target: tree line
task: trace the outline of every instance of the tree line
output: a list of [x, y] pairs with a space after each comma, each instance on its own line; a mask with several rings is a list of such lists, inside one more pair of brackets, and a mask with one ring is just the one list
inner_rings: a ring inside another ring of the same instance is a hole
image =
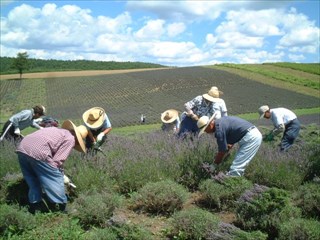
[[19, 52], [16, 57], [0, 57], [1, 74], [14, 74], [19, 73], [21, 78], [23, 73], [38, 72], [66, 71], [96, 70], [109, 70], [128, 69], [151, 68], [155, 68], [166, 67], [159, 64], [139, 62], [130, 62], [100, 61], [78, 60], [53, 60], [55, 59], [46, 60], [29, 58], [28, 53], [26, 52]]

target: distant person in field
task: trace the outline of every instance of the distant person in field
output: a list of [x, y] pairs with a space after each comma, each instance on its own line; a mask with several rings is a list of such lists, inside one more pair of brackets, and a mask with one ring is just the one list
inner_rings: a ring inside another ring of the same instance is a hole
[[205, 132], [210, 134], [213, 133], [216, 139], [218, 147], [218, 152], [215, 156], [213, 163], [210, 168], [211, 171], [214, 171], [217, 167], [229, 154], [234, 144], [238, 143], [239, 147], [235, 157], [227, 175], [232, 176], [243, 176], [246, 168], [257, 152], [261, 144], [262, 140], [262, 136], [259, 130], [251, 123], [238, 117], [232, 116], [226, 116], [216, 120], [214, 114], [209, 120], [209, 116], [203, 116], [198, 120], [197, 125], [200, 130], [199, 137]]
[[274, 129], [268, 134], [263, 139], [267, 141], [273, 140], [274, 136], [280, 133], [284, 133], [283, 134], [280, 145], [280, 151], [287, 151], [293, 144], [299, 134], [300, 128], [300, 123], [295, 113], [285, 108], [276, 108], [270, 109], [269, 105], [262, 105], [258, 110], [259, 115], [261, 120], [261, 118], [271, 119], [274, 126]]
[[38, 105], [30, 109], [20, 111], [22, 112], [17, 113], [10, 117], [8, 121], [4, 124], [1, 135], [0, 140], [1, 141], [4, 139], [18, 141], [20, 141], [22, 137], [21, 132], [23, 130], [28, 127], [33, 127], [39, 129], [43, 128], [35, 121], [35, 120], [39, 118], [45, 114], [45, 107], [40, 105]]
[[112, 127], [109, 119], [104, 109], [99, 107], [94, 107], [84, 112], [82, 117], [85, 125], [87, 127], [88, 131], [88, 135], [86, 139], [86, 147], [89, 149], [98, 148], [105, 142], [107, 138], [107, 134], [112, 130]]
[[141, 114], [140, 121], [141, 124], [144, 124], [146, 120], [146, 116], [143, 114]]
[[197, 134], [199, 131], [197, 124], [198, 119], [202, 117], [202, 116], [206, 116], [210, 118], [216, 112], [215, 118], [217, 119], [227, 115], [227, 110], [225, 102], [220, 97], [223, 93], [217, 87], [213, 86], [207, 93], [198, 96], [188, 102], [184, 104], [185, 110], [181, 117], [181, 126], [179, 131], [178, 136], [184, 138], [187, 133]]
[[[67, 197], [65, 193], [65, 177], [63, 171], [63, 165], [70, 154], [73, 148], [78, 151], [85, 152], [86, 150], [85, 144], [83, 139], [87, 136], [88, 132], [86, 127], [84, 125], [76, 127], [69, 119], [62, 123], [62, 128], [52, 127], [44, 128], [34, 132], [24, 137], [18, 146], [16, 151], [23, 176], [29, 187], [28, 199], [30, 204], [29, 209], [30, 213], [35, 213], [37, 211], [43, 212], [56, 211], [65, 211], [67, 202]], [[43, 192], [46, 194], [43, 202]]]
[[174, 109], [170, 109], [165, 111], [161, 114], [161, 118], [162, 124], [161, 129], [166, 132], [170, 132], [171, 133], [176, 134], [179, 132], [180, 126], [180, 119], [178, 111]]

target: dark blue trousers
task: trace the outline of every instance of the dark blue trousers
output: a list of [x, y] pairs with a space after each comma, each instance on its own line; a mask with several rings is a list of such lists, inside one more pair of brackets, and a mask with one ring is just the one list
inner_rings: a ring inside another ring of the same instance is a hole
[[298, 119], [295, 119], [293, 120], [285, 126], [285, 130], [281, 142], [280, 147], [282, 148], [279, 150], [283, 151], [286, 151], [291, 147], [295, 140], [298, 136], [300, 129], [300, 123]]

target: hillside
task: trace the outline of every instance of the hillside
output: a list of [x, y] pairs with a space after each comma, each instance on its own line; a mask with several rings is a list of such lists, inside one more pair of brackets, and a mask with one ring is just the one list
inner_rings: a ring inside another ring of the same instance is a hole
[[[217, 86], [224, 92], [222, 96], [226, 103], [230, 115], [235, 115], [256, 112], [258, 107], [263, 104], [268, 104], [274, 107], [282, 106], [291, 109], [319, 108], [319, 90], [313, 88], [279, 80], [254, 72], [240, 70], [234, 71], [230, 68], [217, 66], [212, 68], [206, 67], [190, 67], [133, 72], [119, 72], [112, 74], [105, 74], [93, 76], [86, 76], [85, 72], [75, 77], [56, 77], [49, 74], [47, 78], [1, 80], [1, 116], [7, 116], [21, 109], [30, 107], [39, 103], [47, 106], [48, 114], [61, 120], [70, 119], [81, 122], [82, 113], [87, 109], [94, 106], [100, 106], [105, 108], [114, 127], [120, 127], [139, 124], [141, 114], [146, 115], [147, 123], [160, 123], [160, 113], [169, 108], [174, 108], [182, 112], [184, 103], [199, 95], [206, 93], [211, 86]], [[268, 65], [260, 65], [260, 67], [270, 72]], [[313, 80], [320, 76], [309, 73]]]

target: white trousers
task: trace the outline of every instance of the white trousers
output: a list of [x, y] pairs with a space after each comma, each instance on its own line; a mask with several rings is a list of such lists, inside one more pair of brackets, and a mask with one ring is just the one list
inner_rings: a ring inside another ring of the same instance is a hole
[[254, 129], [249, 130], [247, 134], [238, 142], [239, 146], [237, 153], [228, 173], [228, 175], [235, 176], [242, 176], [244, 173], [246, 167], [255, 155], [257, 152], [261, 144], [262, 140], [262, 135], [258, 129], [256, 128], [252, 128]]

